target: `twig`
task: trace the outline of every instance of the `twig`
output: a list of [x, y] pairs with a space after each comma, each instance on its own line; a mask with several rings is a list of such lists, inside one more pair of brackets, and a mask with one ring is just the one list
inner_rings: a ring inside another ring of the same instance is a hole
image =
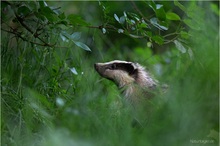
[[37, 31], [35, 32], [30, 29], [23, 21], [24, 20], [15, 13], [17, 12], [14, 12], [15, 15], [20, 24], [27, 30], [29, 31], [27, 32], [30, 32], [34, 37], [38, 39], [45, 44], [42, 45], [45, 46], [53, 47], [55, 44], [53, 45], [49, 44], [42, 39], [41, 39], [37, 33]]
[[164, 38], [174, 35], [179, 35], [181, 33], [179, 33], [173, 32], [175, 33], [171, 33], [163, 36]]
[[18, 37], [24, 41], [29, 42], [29, 43], [41, 46], [45, 46], [59, 48], [69, 48], [67, 47], [59, 46], [55, 46], [55, 44], [53, 45], [47, 44], [43, 44], [28, 40], [26, 38], [22, 37], [20, 33], [19, 32], [6, 30], [2, 28], [0, 29], [2, 30], [9, 33], [13, 34]]
[[148, 22], [150, 22], [143, 14], [138, 8], [134, 2], [134, 1], [131, 0], [130, 2], [131, 2], [134, 8], [142, 17], [142, 18]]
[[[92, 28], [100, 29], [105, 28], [109, 29], [118, 30], [116, 28], [110, 25], [106, 25], [106, 26], [101, 25], [99, 26], [87, 26], [85, 27]], [[79, 26], [81, 27], [82, 26], [78, 25]]]
[[173, 42], [173, 41], [177, 39], [175, 38], [178, 38], [178, 35], [176, 36], [172, 39], [171, 40], [167, 40], [167, 41], [163, 43], [166, 44]]

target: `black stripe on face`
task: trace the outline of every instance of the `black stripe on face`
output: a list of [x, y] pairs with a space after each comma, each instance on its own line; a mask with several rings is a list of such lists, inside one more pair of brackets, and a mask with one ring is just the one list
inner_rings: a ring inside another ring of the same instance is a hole
[[129, 75], [133, 75], [134, 74], [136, 69], [135, 68], [132, 63], [114, 63], [112, 64], [111, 65], [111, 69], [114, 70], [122, 70], [126, 72], [128, 72]]

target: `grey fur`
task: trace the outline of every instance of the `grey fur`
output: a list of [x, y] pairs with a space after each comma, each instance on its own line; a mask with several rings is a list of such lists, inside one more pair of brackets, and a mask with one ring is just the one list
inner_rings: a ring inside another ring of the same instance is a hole
[[112, 81], [121, 89], [123, 94], [133, 105], [137, 105], [141, 100], [143, 98], [150, 98], [154, 95], [153, 92], [157, 85], [157, 81], [150, 75], [150, 73], [145, 70], [145, 68], [137, 63], [130, 62], [117, 60], [116, 60], [104, 63], [96, 63], [94, 66], [97, 72], [103, 77], [108, 79]]

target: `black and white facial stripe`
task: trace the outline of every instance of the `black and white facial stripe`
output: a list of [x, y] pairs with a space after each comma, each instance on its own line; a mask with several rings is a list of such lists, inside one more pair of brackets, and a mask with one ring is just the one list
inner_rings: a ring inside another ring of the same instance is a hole
[[135, 73], [136, 69], [134, 65], [132, 64], [134, 63], [127, 62], [129, 63], [118, 62], [117, 63], [113, 63], [109, 65], [105, 66], [108, 68], [112, 70], [121, 70], [126, 72], [130, 75], [133, 75]]
[[114, 60], [114, 61], [103, 63], [98, 63], [94, 64], [94, 66], [97, 72], [102, 76], [108, 79], [113, 80], [114, 80], [113, 76], [111, 75], [116, 74], [118, 73], [115, 71], [121, 71], [120, 74], [127, 74], [131, 77], [135, 79], [136, 78], [137, 70], [138, 72], [137, 68], [137, 64], [136, 63], [123, 61], [118, 60]]

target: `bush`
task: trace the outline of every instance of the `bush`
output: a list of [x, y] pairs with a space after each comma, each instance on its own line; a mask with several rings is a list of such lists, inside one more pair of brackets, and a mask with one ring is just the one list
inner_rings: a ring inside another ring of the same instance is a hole
[[[218, 100], [219, 94], [218, 44], [219, 40], [217, 21], [219, 17], [219, 5], [215, 2], [152, 2], [43, 2], [15, 2], [1, 1], [2, 18], [1, 37], [1, 97], [2, 117], [1, 121], [2, 139], [2, 145], [84, 145], [191, 145], [198, 144], [219, 145], [219, 104]], [[170, 84], [166, 94], [159, 95], [150, 102], [153, 108], [152, 114], [146, 115], [146, 124], [139, 128], [131, 126], [132, 116], [128, 108], [123, 102], [123, 98], [115, 85], [109, 81], [102, 79], [93, 68], [93, 64], [100, 61], [104, 62], [116, 59], [136, 61], [148, 68], [161, 83]], [[58, 5], [62, 7], [52, 7]]]

